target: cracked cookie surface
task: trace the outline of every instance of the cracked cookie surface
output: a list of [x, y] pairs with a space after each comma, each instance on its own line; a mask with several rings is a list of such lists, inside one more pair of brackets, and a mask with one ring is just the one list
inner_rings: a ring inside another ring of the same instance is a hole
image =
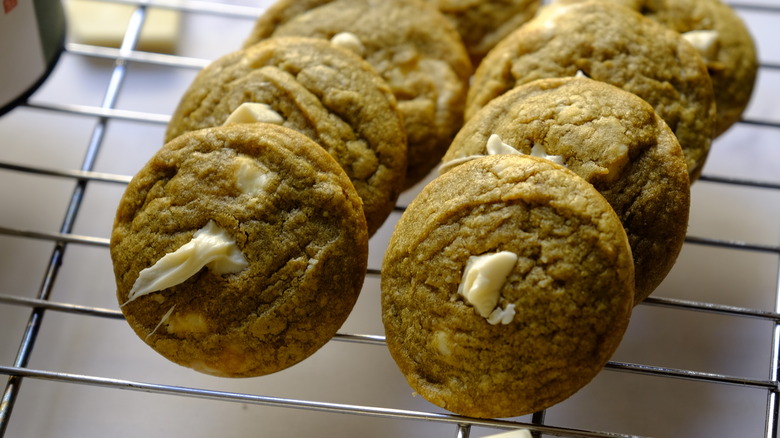
[[[367, 230], [358, 195], [341, 168], [330, 155], [301, 133], [275, 125], [253, 124], [236, 129], [230, 126], [204, 129], [179, 136], [160, 149], [131, 181], [118, 207], [110, 247], [117, 286], [117, 298], [128, 323], [140, 338], [168, 360], [204, 373], [230, 377], [243, 377], [267, 374], [292, 366], [314, 353], [332, 337], [353, 308], [363, 282], [367, 260]], [[210, 223], [221, 229], [247, 262], [243, 269], [222, 274], [207, 266], [176, 285], [129, 299], [128, 295], [143, 270], [158, 265], [163, 258], [193, 241], [193, 235]]]
[[393, 95], [387, 85], [368, 63], [356, 55], [320, 39], [291, 37], [265, 40], [251, 47], [225, 55], [201, 70], [184, 94], [168, 125], [165, 137], [168, 141], [185, 132], [203, 128], [222, 125], [240, 105], [249, 102], [266, 104], [282, 118], [280, 124], [306, 134], [329, 152], [346, 172], [362, 199], [371, 235], [380, 227], [392, 210], [403, 187], [406, 170], [407, 147], [405, 130]]
[[615, 210], [625, 227], [631, 245], [635, 265], [636, 287], [635, 299], [637, 303], [650, 295], [671, 270], [682, 247], [686, 233], [690, 206], [690, 187], [686, 164], [680, 147], [673, 133], [648, 103], [633, 94], [606, 83], [583, 78], [542, 79], [519, 86], [488, 103], [465, 124], [443, 159], [444, 163], [472, 156], [488, 154], [488, 139], [494, 135], [520, 153], [531, 155], [539, 152], [559, 158], [562, 164], [595, 186]]
[[467, 100], [466, 115], [467, 120], [491, 100], [518, 85], [542, 78], [574, 76], [580, 70], [593, 79], [606, 82], [638, 95], [651, 104], [675, 134], [685, 155], [691, 181], [697, 179], [706, 160], [715, 131], [716, 111], [711, 79], [704, 63], [696, 49], [675, 32], [631, 9], [596, 0], [572, 4], [554, 4], [544, 7], [537, 16], [502, 41], [486, 57], [476, 70]]
[[[547, 160], [521, 155], [498, 155], [473, 159], [432, 180], [405, 210], [391, 238], [382, 267], [382, 313], [388, 348], [412, 388], [430, 402], [458, 414], [480, 417], [509, 417], [535, 412], [564, 400], [590, 381], [600, 371], [618, 345], [627, 326], [633, 303], [634, 281], [631, 253], [623, 226], [607, 202], [590, 184], [570, 171]], [[494, 324], [481, 315], [459, 292], [470, 257], [509, 252], [518, 257], [501, 284], [495, 306], [515, 313]]]
[[458, 32], [439, 10], [421, 0], [280, 0], [270, 7], [257, 21], [244, 46], [249, 46], [265, 38], [281, 36], [302, 36], [329, 39], [340, 33], [345, 32], [355, 35], [364, 47], [364, 57], [386, 81], [396, 97], [403, 120], [409, 145], [407, 174], [405, 187], [410, 187], [425, 177], [438, 163], [463, 121], [463, 110], [472, 67], [467, 51]]
[[[697, 33], [704, 38], [698, 48], [703, 57], [712, 80], [715, 95], [717, 115], [716, 134], [720, 135], [740, 119], [750, 100], [757, 76], [758, 64], [755, 45], [749, 30], [742, 19], [731, 6], [719, 0], [608, 0], [640, 12], [645, 16], [684, 35], [688, 32], [694, 42], [693, 34]], [[574, 2], [582, 0], [564, 0], [564, 2]]]

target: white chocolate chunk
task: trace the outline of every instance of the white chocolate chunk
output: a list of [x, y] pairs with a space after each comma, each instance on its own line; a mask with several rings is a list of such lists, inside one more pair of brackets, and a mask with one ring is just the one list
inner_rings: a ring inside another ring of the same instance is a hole
[[[430, 85], [434, 87], [437, 96], [436, 100], [435, 121], [436, 126], [446, 126], [450, 117], [450, 108], [457, 104], [459, 88], [444, 85], [451, 84], [460, 83], [459, 79], [448, 63], [442, 60], [423, 57], [416, 62], [417, 67], [422, 74], [428, 78]], [[418, 56], [415, 52], [414, 59]]]
[[578, 70], [575, 75], [574, 77], [577, 78], [589, 78], [589, 76], [585, 74], [582, 70]]
[[334, 35], [330, 40], [332, 44], [336, 46], [353, 52], [362, 57], [365, 53], [365, 48], [358, 36], [352, 33], [348, 32], [341, 32]]
[[247, 123], [256, 123], [261, 122], [266, 123], [281, 124], [285, 121], [282, 116], [265, 103], [249, 102], [245, 102], [233, 111], [224, 123], [224, 125]]
[[[489, 155], [506, 154], [523, 154], [513, 147], [503, 142], [501, 138], [496, 134], [492, 134], [489, 138], [487, 142], [486, 148]], [[546, 159], [560, 165], [564, 165], [564, 160], [562, 156], [554, 155], [548, 155], [545, 147], [541, 144], [535, 143], [531, 150], [530, 156], [533, 156]]]
[[447, 333], [442, 331], [438, 331], [434, 333], [433, 339], [437, 350], [442, 354], [448, 356], [452, 354], [451, 348], [450, 347]]
[[564, 165], [564, 160], [562, 156], [556, 155], [548, 155], [545, 147], [541, 144], [535, 143], [531, 151], [530, 155], [546, 159], [560, 165]]
[[511, 146], [503, 142], [501, 138], [496, 134], [491, 134], [487, 140], [486, 149], [489, 155], [510, 154], [522, 154], [518, 150]]
[[[503, 142], [499, 135], [495, 134], [491, 134], [486, 143], [486, 150], [488, 155], [497, 155], [524, 154], [511, 146]], [[485, 155], [470, 155], [464, 157], [456, 158], [441, 164], [438, 169], [439, 176], [443, 174], [463, 163], [483, 156]], [[543, 145], [539, 144], [534, 144], [531, 151], [530, 155], [546, 159], [560, 165], [564, 165], [564, 160], [562, 156], [556, 155], [548, 155]]]
[[166, 254], [152, 266], [141, 271], [129, 293], [126, 304], [141, 296], [165, 289], [182, 283], [205, 267], [220, 275], [231, 273], [237, 273], [247, 268], [249, 264], [231, 237], [213, 221], [209, 221], [204, 227], [194, 233], [192, 240], [173, 252]]
[[575, 5], [569, 5], [552, 2], [552, 3], [543, 8], [540, 9], [532, 23], [532, 25], [537, 25], [548, 31], [556, 31], [558, 26], [557, 21], [560, 16], [566, 14], [568, 10], [572, 8]]
[[507, 305], [506, 309], [501, 309], [500, 307], [496, 307], [491, 313], [487, 319], [488, 323], [492, 325], [496, 325], [500, 323], [504, 325], [508, 324], [513, 320], [516, 313], [515, 310], [515, 304], [511, 303]]
[[257, 194], [265, 191], [271, 179], [270, 171], [261, 167], [257, 161], [245, 156], [239, 156], [235, 159], [238, 163], [238, 168], [235, 173], [236, 177], [236, 185], [244, 194]]
[[[488, 155], [507, 154], [522, 154], [511, 146], [503, 142], [498, 134], [492, 134], [488, 139], [486, 145], [486, 150]], [[447, 172], [453, 168], [468, 161], [482, 157], [486, 155], [471, 155], [463, 157], [459, 157], [443, 163], [439, 166], [438, 170], [439, 176]]]
[[184, 335], [198, 333], [207, 333], [209, 329], [209, 325], [206, 317], [202, 313], [194, 312], [187, 312], [183, 313], [178, 313], [167, 321], [167, 329], [168, 333], [176, 335]]
[[694, 46], [705, 59], [712, 60], [717, 58], [718, 46], [718, 32], [714, 30], [694, 30], [682, 34], [682, 37]]
[[464, 297], [467, 302], [473, 306], [482, 317], [489, 318], [497, 304], [500, 297], [500, 292], [513, 268], [518, 258], [517, 254], [507, 251], [500, 252], [470, 257], [467, 263], [457, 292]]

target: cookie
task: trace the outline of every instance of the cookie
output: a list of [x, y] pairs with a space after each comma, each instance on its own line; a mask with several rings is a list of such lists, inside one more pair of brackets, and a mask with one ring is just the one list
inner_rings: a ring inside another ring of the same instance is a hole
[[638, 95], [650, 103], [676, 135], [685, 155], [691, 181], [698, 179], [708, 154], [714, 133], [715, 119], [715, 102], [710, 78], [705, 65], [696, 49], [675, 32], [627, 8], [595, 0], [566, 5], [552, 5], [544, 7], [537, 16], [501, 42], [486, 57], [477, 69], [467, 100], [466, 118], [469, 118], [492, 99], [518, 85], [542, 78], [574, 76], [578, 70], [594, 79], [606, 82]]
[[250, 47], [222, 56], [200, 71], [184, 94], [168, 125], [165, 137], [167, 142], [185, 132], [223, 124], [227, 121], [255, 121], [258, 116], [235, 119], [252, 104], [263, 103], [264, 121], [272, 121], [306, 134], [329, 152], [343, 167], [362, 199], [370, 234], [378, 230], [392, 210], [405, 180], [407, 146], [405, 132], [395, 99], [384, 81], [368, 63], [353, 53], [321, 39], [307, 38], [272, 38]]
[[503, 0], [483, 1], [463, 0], [426, 0], [438, 8], [455, 26], [462, 38], [473, 63], [476, 66], [487, 53], [491, 49], [503, 38], [529, 20], [535, 15], [540, 5], [540, 0]]
[[247, 377], [267, 374], [287, 368], [310, 356], [334, 335], [354, 306], [363, 282], [367, 264], [367, 229], [359, 197], [346, 175], [333, 158], [309, 138], [293, 130], [270, 124], [256, 124], [210, 128], [186, 133], [165, 144], [133, 178], [120, 201], [111, 237], [110, 251], [117, 283], [117, 298], [127, 322], [142, 340], [172, 362], [212, 375], [228, 377]]
[[610, 0], [641, 12], [645, 16], [658, 22], [680, 33], [699, 50], [704, 59], [711, 77], [715, 94], [717, 114], [716, 135], [720, 135], [740, 119], [750, 100], [755, 83], [758, 67], [756, 49], [750, 31], [734, 9], [720, 0]]
[[592, 184], [607, 200], [620, 218], [626, 230], [633, 254], [636, 281], [635, 302], [639, 302], [651, 294], [671, 270], [683, 245], [687, 229], [690, 204], [690, 186], [686, 164], [679, 143], [670, 129], [647, 102], [633, 94], [606, 83], [585, 78], [553, 78], [534, 81], [517, 87], [490, 102], [469, 120], [456, 137], [444, 158], [443, 170], [465, 158], [498, 153], [532, 154], [556, 160]]
[[245, 44], [250, 45], [270, 36], [303, 36], [330, 39], [339, 34], [353, 34], [360, 43], [364, 57], [387, 82], [397, 99], [408, 139], [408, 164], [405, 188], [410, 187], [425, 177], [438, 163], [455, 134], [462, 124], [465, 99], [472, 67], [462, 39], [453, 26], [437, 9], [421, 0], [280, 0], [259, 18]]
[[432, 180], [404, 211], [390, 240], [381, 271], [381, 294], [382, 314], [389, 351], [412, 388], [429, 401], [456, 414], [478, 417], [511, 417], [537, 412], [565, 399], [589, 382], [603, 368], [624, 335], [633, 304], [634, 274], [628, 239], [616, 214], [594, 187], [572, 172], [548, 160], [524, 155], [497, 155], [473, 159]]

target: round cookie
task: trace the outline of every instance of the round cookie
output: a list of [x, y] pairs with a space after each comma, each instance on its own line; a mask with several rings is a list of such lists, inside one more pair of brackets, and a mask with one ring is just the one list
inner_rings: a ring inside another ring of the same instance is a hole
[[472, 67], [462, 39], [452, 24], [433, 6], [421, 0], [279, 0], [260, 17], [245, 44], [250, 45], [270, 36], [303, 36], [330, 39], [336, 35], [345, 33], [356, 36], [360, 43], [364, 57], [387, 82], [397, 99], [408, 138], [408, 164], [405, 188], [410, 187], [421, 180], [437, 165], [463, 121], [463, 110]]
[[715, 104], [711, 81], [705, 65], [695, 48], [678, 34], [628, 8], [594, 0], [568, 5], [552, 5], [544, 7], [537, 16], [501, 42], [486, 57], [477, 69], [468, 95], [466, 117], [469, 118], [492, 99], [518, 85], [542, 78], [574, 76], [577, 71], [582, 71], [591, 78], [612, 84], [638, 95], [650, 103], [676, 135], [685, 155], [691, 181], [696, 180], [700, 174], [710, 148], [714, 132], [715, 118]]
[[359, 198], [347, 176], [331, 156], [309, 138], [291, 129], [259, 123], [236, 126], [216, 127], [186, 133], [165, 144], [133, 178], [119, 204], [111, 237], [110, 249], [117, 285], [117, 299], [128, 323], [142, 340], [169, 360], [204, 373], [227, 377], [246, 377], [268, 374], [292, 366], [314, 353], [334, 335], [354, 306], [363, 282], [367, 264], [367, 229]]
[[484, 1], [464, 0], [426, 0], [438, 8], [454, 25], [462, 37], [473, 64], [477, 65], [487, 53], [491, 49], [503, 38], [529, 20], [535, 15], [540, 5], [541, 0], [500, 0]]
[[602, 369], [618, 345], [627, 326], [633, 303], [634, 281], [631, 253], [624, 229], [608, 203], [590, 184], [570, 171], [545, 159], [520, 155], [498, 155], [473, 159], [432, 180], [405, 210], [389, 242], [381, 273], [382, 314], [389, 351], [412, 388], [429, 401], [456, 414], [478, 417], [510, 417], [535, 412], [562, 401], [584, 386]]
[[368, 63], [350, 51], [337, 47], [325, 40], [310, 38], [271, 38], [255, 45], [223, 56], [200, 71], [184, 94], [168, 125], [164, 140], [168, 141], [185, 132], [224, 124], [241, 105], [247, 103], [263, 103], [280, 124], [306, 134], [329, 152], [343, 167], [362, 199], [370, 235], [379, 228], [393, 209], [405, 179], [407, 146], [405, 132], [395, 99], [384, 81]]
[[[501, 153], [537, 154], [555, 159], [593, 185], [607, 200], [620, 218], [627, 232], [634, 259], [636, 283], [635, 302], [639, 302], [651, 294], [671, 270], [683, 245], [687, 229], [690, 204], [690, 185], [686, 165], [679, 143], [669, 128], [648, 103], [633, 94], [606, 83], [584, 78], [553, 78], [534, 81], [517, 87], [488, 103], [467, 122], [457, 136], [444, 158], [443, 169], [465, 157]], [[494, 147], [488, 150], [488, 139], [495, 135], [498, 142], [512, 147], [501, 150]]]
[[[716, 103], [717, 114], [716, 135], [720, 135], [732, 125], [740, 120], [743, 112], [750, 101], [756, 78], [758, 67], [757, 55], [753, 39], [747, 27], [735, 10], [721, 0], [609, 0], [615, 3], [629, 7], [658, 22], [680, 33], [698, 49], [703, 57], [712, 80]], [[581, 0], [565, 0], [566, 3]]]

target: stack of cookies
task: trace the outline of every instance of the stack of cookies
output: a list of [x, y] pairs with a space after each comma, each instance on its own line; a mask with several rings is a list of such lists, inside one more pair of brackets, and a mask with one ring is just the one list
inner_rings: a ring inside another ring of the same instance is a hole
[[117, 297], [128, 323], [147, 344], [173, 362], [213, 375], [235, 377], [258, 376], [278, 371], [304, 360], [331, 339], [352, 310], [361, 289], [367, 266], [367, 242], [390, 215], [400, 193], [435, 169], [462, 122], [468, 81], [473, 71], [469, 55], [454, 25], [436, 7], [421, 0], [321, 1], [281, 1], [260, 18], [245, 47], [220, 57], [201, 71], [186, 90], [167, 127], [164, 147], [135, 175], [119, 205], [110, 245], [117, 282]]
[[751, 37], [734, 12], [717, 0], [679, 1], [649, 0], [563, 0], [542, 8], [536, 16], [501, 40], [480, 62], [471, 81], [465, 108], [465, 123], [451, 144], [436, 177], [406, 209], [393, 234], [382, 267], [382, 301], [388, 348], [411, 386], [429, 401], [459, 414], [481, 417], [512, 417], [540, 411], [570, 396], [596, 376], [615, 350], [625, 330], [633, 306], [651, 294], [671, 270], [684, 241], [690, 205], [690, 186], [700, 175], [714, 137], [738, 120], [746, 105], [755, 79], [756, 63]]
[[603, 368], [623, 337], [633, 307], [652, 293], [672, 268], [685, 238], [690, 202], [690, 184], [699, 177], [714, 137], [738, 120], [749, 99], [757, 68], [751, 37], [733, 11], [718, 0], [563, 0], [542, 8], [538, 0], [465, 1], [423, 0], [280, 0], [258, 19], [243, 48], [219, 58], [197, 75], [171, 119], [163, 147], [133, 179], [118, 209], [111, 245], [121, 307], [130, 325], [150, 346], [174, 362], [214, 375], [237, 377], [268, 374], [300, 362], [326, 343], [349, 315], [361, 288], [367, 265], [367, 241], [387, 219], [400, 193], [438, 171], [406, 209], [394, 229], [382, 265], [382, 315], [389, 351], [414, 390], [433, 403], [460, 415], [509, 418], [542, 410], [573, 395]]

